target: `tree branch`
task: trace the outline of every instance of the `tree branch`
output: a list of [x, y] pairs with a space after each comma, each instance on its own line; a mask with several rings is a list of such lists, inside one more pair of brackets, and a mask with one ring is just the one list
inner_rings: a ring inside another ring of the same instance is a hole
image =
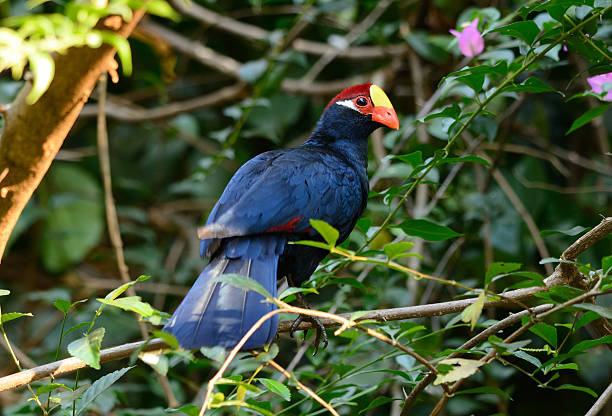
[[[24, 207], [46, 172], [94, 87], [100, 74], [108, 69], [116, 50], [105, 43], [96, 49], [85, 47], [71, 48], [64, 54], [56, 54], [54, 58], [57, 71], [54, 78], [45, 94], [34, 105], [27, 105], [26, 99], [32, 84], [27, 82], [6, 113], [4, 128], [0, 137], [0, 223], [0, 260], [3, 254], [9, 237]], [[99, 23], [98, 28], [114, 30], [119, 35], [127, 38], [143, 15], [144, 11], [135, 11], [131, 22], [117, 24], [119, 16], [109, 16]]]

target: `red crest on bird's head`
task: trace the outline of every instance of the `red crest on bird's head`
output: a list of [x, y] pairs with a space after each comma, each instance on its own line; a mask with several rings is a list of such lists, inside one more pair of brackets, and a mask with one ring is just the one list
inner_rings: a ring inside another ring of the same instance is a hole
[[380, 123], [393, 129], [399, 128], [399, 121], [391, 103], [387, 96], [381, 88], [376, 85], [371, 83], [367, 83], [353, 86], [345, 89], [333, 98], [326, 107], [325, 111], [335, 104], [352, 109], [364, 116], [371, 116], [373, 121]]
[[365, 84], [356, 85], [345, 89], [335, 96], [327, 105], [325, 109], [326, 110], [334, 103], [338, 101], [343, 100], [354, 98], [358, 96], [363, 95], [369, 98], [370, 85], [371, 87], [372, 83], [367, 83]]

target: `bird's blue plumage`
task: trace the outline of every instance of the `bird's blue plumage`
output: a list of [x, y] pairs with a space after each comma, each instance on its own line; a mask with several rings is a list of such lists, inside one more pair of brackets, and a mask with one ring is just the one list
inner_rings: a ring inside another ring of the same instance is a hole
[[[276, 296], [276, 278], [287, 277], [294, 284], [299, 285], [309, 277], [327, 252], [320, 249], [286, 243], [297, 240], [319, 238], [318, 234], [310, 228], [310, 219], [324, 220], [340, 231], [339, 243], [347, 238], [366, 205], [368, 192], [367, 169], [367, 138], [371, 132], [381, 125], [355, 109], [340, 105], [329, 105], [310, 138], [298, 148], [266, 152], [250, 160], [235, 173], [212, 211], [202, 232], [201, 254], [212, 259], [163, 330], [175, 335], [183, 348], [219, 345], [227, 348], [234, 347], [247, 330], [264, 314], [276, 308], [273, 304], [262, 302], [263, 298], [255, 292], [246, 292], [231, 286], [210, 281], [221, 274], [235, 273], [251, 277]], [[262, 326], [242, 349], [259, 348], [273, 341], [279, 320], [275, 317]], [[362, 94], [359, 88], [354, 87], [356, 93]]]

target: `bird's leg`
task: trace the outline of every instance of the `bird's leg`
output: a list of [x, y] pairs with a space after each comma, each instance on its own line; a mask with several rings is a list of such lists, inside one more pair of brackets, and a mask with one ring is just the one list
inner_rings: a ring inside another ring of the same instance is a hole
[[[299, 325], [303, 321], [309, 321], [315, 326], [316, 334], [315, 345], [314, 343], [315, 348], [313, 356], [317, 354], [319, 348], [321, 337], [322, 335], [323, 341], [323, 348], [326, 348], [328, 344], [328, 339], [325, 328], [321, 321], [317, 318], [319, 317], [304, 315], [299, 315], [294, 321], [291, 326], [289, 333], [292, 338], [293, 334]], [[302, 308], [311, 309], [304, 299], [303, 295], [300, 293], [296, 293], [296, 299]], [[305, 334], [307, 331], [305, 329]]]

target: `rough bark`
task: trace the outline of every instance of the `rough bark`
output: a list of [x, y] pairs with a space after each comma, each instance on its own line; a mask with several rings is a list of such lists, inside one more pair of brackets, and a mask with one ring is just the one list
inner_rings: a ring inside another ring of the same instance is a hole
[[[101, 73], [107, 70], [115, 53], [113, 48], [105, 44], [99, 48], [94, 49], [86, 47], [71, 48], [64, 54], [56, 54], [55, 59], [55, 76], [48, 90], [34, 105], [26, 104], [26, 97], [31, 87], [31, 83], [27, 82], [5, 114], [5, 123], [0, 139], [0, 261], [5, 250], [8, 239], [23, 209], [46, 172], [91, 93]], [[101, 29], [112, 30], [125, 38], [129, 35], [143, 15], [143, 11], [135, 11], [131, 22], [122, 22], [118, 16], [108, 16], [97, 26]]]

